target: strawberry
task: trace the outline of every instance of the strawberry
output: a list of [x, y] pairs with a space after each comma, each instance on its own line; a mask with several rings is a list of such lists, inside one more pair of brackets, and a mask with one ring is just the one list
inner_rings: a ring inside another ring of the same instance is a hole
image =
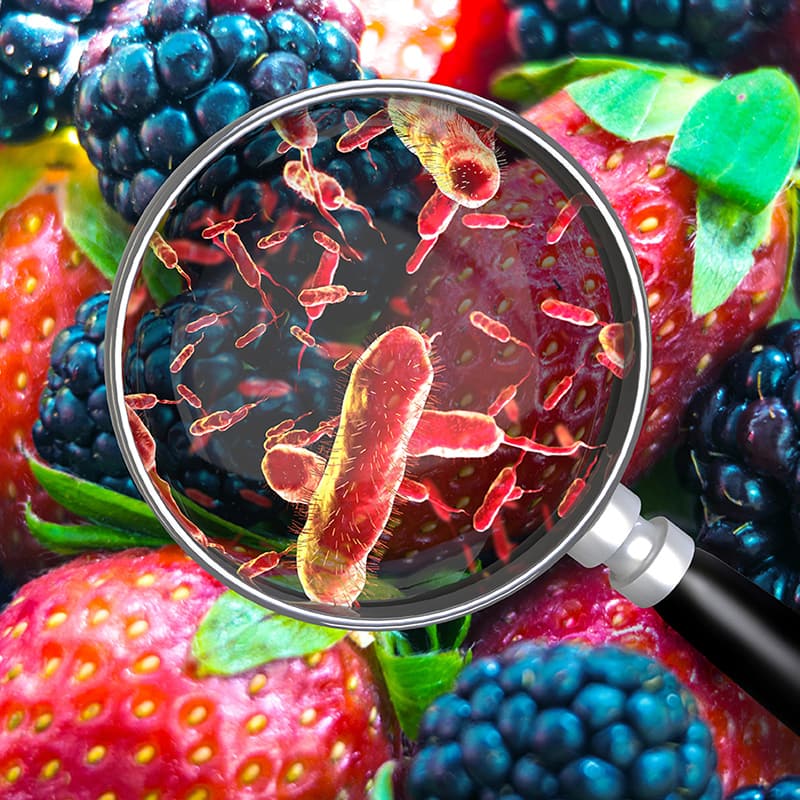
[[[605, 278], [586, 234], [571, 224], [557, 244], [546, 244], [546, 231], [554, 222], [556, 203], [566, 200], [555, 187], [518, 163], [504, 168], [499, 192], [480, 212], [501, 214], [527, 227], [498, 230], [465, 230], [458, 214], [423, 262], [418, 283], [408, 297], [411, 325], [432, 333], [444, 331], [434, 344], [438, 369], [433, 395], [439, 407], [485, 411], [503, 388], [520, 380], [532, 361], [524, 348], [500, 344], [471, 327], [469, 316], [476, 309], [501, 322], [530, 346], [537, 366], [518, 391], [517, 407], [531, 412], [514, 422], [504, 411], [497, 420], [513, 435], [536, 433], [537, 440], [547, 442], [556, 436], [559, 422], [577, 438], [591, 442], [603, 421], [609, 376], [606, 370], [581, 368], [568, 392], [551, 412], [543, 412], [544, 400], [560, 381], [591, 360], [590, 341], [575, 327], [540, 314], [539, 303], [548, 296], [592, 309], [600, 319], [611, 319], [603, 293]], [[633, 483], [664, 454], [679, 435], [681, 419], [694, 390], [719, 373], [727, 358], [771, 318], [781, 299], [791, 253], [793, 234], [788, 197], [777, 195], [764, 241], [747, 253], [753, 265], [723, 303], [695, 317], [693, 309], [697, 185], [688, 175], [666, 163], [672, 136], [626, 141], [595, 124], [566, 92], [559, 92], [528, 111], [525, 116], [564, 146], [596, 180], [617, 213], [633, 245], [647, 293], [652, 325], [652, 372], [644, 426], [624, 478]], [[456, 530], [466, 545], [480, 547], [483, 540], [469, 523], [501, 468], [515, 463], [518, 454], [506, 447], [476, 467], [475, 460], [440, 461], [427, 473], [449, 507], [460, 510], [447, 518], [429, 504], [404, 507], [402, 521], [396, 525], [388, 542], [390, 556], [402, 556], [452, 538]], [[500, 519], [511, 536], [522, 526], [540, 522], [559, 505], [572, 481], [583, 477], [589, 462], [526, 456], [517, 469], [517, 486], [533, 493], [503, 507]]]
[[699, 713], [712, 729], [719, 758], [718, 768], [726, 793], [746, 784], [770, 783], [785, 773], [796, 773], [800, 759], [800, 739], [748, 696], [663, 621], [653, 609], [640, 609], [610, 587], [605, 567], [586, 571], [568, 558], [564, 560], [535, 582], [502, 604], [475, 616], [469, 637], [476, 657], [501, 652], [515, 641], [533, 640], [548, 644], [584, 641], [592, 645], [617, 644], [656, 658], [676, 674], [697, 698]]
[[[380, 0], [357, 0], [356, 4], [364, 15], [365, 31], [360, 42], [361, 62], [377, 70], [384, 78], [411, 78], [451, 86], [482, 95], [488, 95], [490, 77], [497, 68], [509, 62], [511, 56], [506, 35], [509, 12], [503, 0], [447, 0], [433, 3], [428, 0], [415, 0], [399, 6]], [[480, 58], [474, 56], [479, 50]]]
[[782, 197], [775, 206], [770, 234], [756, 252], [754, 266], [729, 298], [714, 310], [697, 318], [690, 311], [694, 252], [691, 246], [695, 222], [697, 187], [688, 176], [665, 163], [671, 142], [670, 136], [629, 143], [595, 125], [566, 92], [559, 92], [526, 112], [525, 116], [565, 147], [594, 178], [615, 209], [633, 245], [647, 292], [652, 331], [652, 374], [645, 423], [624, 478], [632, 483], [658, 460], [674, 442], [683, 414], [694, 391], [718, 375], [727, 359], [771, 319], [780, 301], [791, 250], [792, 233], [788, 205]]
[[[590, 442], [603, 422], [611, 380], [610, 373], [593, 360], [598, 336], [540, 313], [539, 304], [551, 296], [574, 304], [589, 305], [601, 319], [611, 319], [608, 289], [597, 253], [585, 255], [593, 242], [582, 224], [570, 224], [557, 245], [547, 245], [546, 237], [565, 198], [560, 188], [529, 162], [507, 166], [498, 194], [480, 209], [488, 214], [501, 214], [525, 226], [504, 231], [465, 228], [460, 210], [423, 263], [408, 294], [409, 324], [435, 337], [433, 342], [436, 370], [431, 398], [433, 407], [443, 410], [458, 409], [485, 413], [505, 388], [519, 383], [515, 399], [497, 415], [498, 424], [512, 436], [532, 436], [547, 444], [555, 444], [555, 425], [563, 422], [576, 437]], [[521, 452], [504, 446], [487, 458], [421, 459], [409, 468], [410, 475], [421, 474], [446, 505], [405, 504], [399, 523], [389, 523], [388, 556], [404, 556], [462, 534], [464, 544], [479, 550], [491, 534], [476, 532], [470, 524], [496, 475], [505, 467], [516, 463]], [[569, 483], [581, 474], [594, 457], [556, 458], [528, 454], [517, 468], [517, 485], [533, 492], [505, 505], [499, 518], [511, 531], [534, 518], [540, 520], [557, 507]], [[503, 323], [523, 344], [497, 341], [475, 327], [470, 318], [475, 311]], [[567, 396], [549, 412], [542, 403], [555, 386], [582, 366]], [[496, 533], [496, 546], [502, 547], [502, 534]]]
[[108, 280], [94, 268], [65, 229], [57, 191], [58, 181], [41, 184], [0, 218], [0, 473], [3, 477], [0, 493], [0, 556], [7, 572], [20, 578], [43, 562], [42, 551], [26, 531], [22, 508], [24, 499], [31, 496], [36, 512], [51, 519], [61, 518], [61, 512], [35, 482], [27, 465], [25, 451], [32, 449], [31, 428], [37, 416], [38, 398], [46, 380], [52, 343], [56, 333], [69, 323], [78, 304], [88, 296], [109, 286]]
[[[195, 634], [224, 588], [173, 545], [154, 551], [135, 549], [109, 556], [85, 555], [28, 583], [0, 616], [0, 674], [3, 685], [0, 703], [0, 783], [5, 800], [40, 798], [168, 798], [218, 800], [235, 797], [304, 798], [364, 798], [367, 783], [382, 762], [398, 753], [399, 735], [380, 680], [375, 678], [369, 654], [346, 637], [298, 657], [258, 658], [252, 668], [211, 675], [201, 655], [214, 647], [207, 636], [199, 656]], [[296, 624], [257, 609], [265, 623]], [[235, 623], [248, 636], [254, 633], [240, 616]], [[315, 635], [345, 632], [306, 626]], [[234, 653], [222, 644], [220, 656], [227, 659]]]

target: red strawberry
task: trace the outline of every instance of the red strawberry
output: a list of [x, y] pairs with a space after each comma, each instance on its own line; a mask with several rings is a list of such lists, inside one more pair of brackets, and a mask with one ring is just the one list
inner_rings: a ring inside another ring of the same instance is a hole
[[503, 0], [446, 0], [442, 2], [418, 0], [400, 5], [388, 3], [383, 0], [356, 0], [367, 26], [360, 45], [362, 63], [376, 69], [384, 78], [412, 78], [450, 86], [488, 96], [490, 79], [494, 71], [512, 59], [506, 35], [508, 10]]
[[[518, 385], [515, 399], [496, 416], [499, 426], [512, 436], [533, 436], [539, 442], [556, 445], [556, 426], [561, 422], [576, 438], [592, 442], [604, 420], [612, 378], [610, 372], [593, 359], [599, 349], [597, 329], [582, 328], [547, 317], [538, 307], [548, 297], [591, 308], [600, 319], [611, 319], [608, 288], [595, 244], [579, 219], [569, 225], [557, 245], [547, 244], [546, 237], [565, 200], [562, 190], [529, 161], [506, 167], [498, 194], [481, 208], [481, 213], [506, 215], [511, 221], [529, 226], [504, 230], [469, 229], [462, 224], [463, 211], [459, 211], [422, 264], [408, 296], [410, 319], [405, 322], [435, 337], [432, 344], [436, 370], [429, 406], [439, 410], [465, 410], [486, 413], [505, 388]], [[444, 513], [432, 503], [406, 504], [388, 542], [389, 556], [402, 556], [462, 534], [465, 545], [481, 547], [492, 533], [474, 531], [472, 522], [492, 483], [503, 468], [515, 465], [523, 451], [503, 446], [488, 458], [439, 459], [429, 456], [409, 465], [410, 476], [420, 475], [456, 513]], [[576, 459], [527, 454], [516, 469], [516, 485], [531, 492], [505, 505], [497, 519], [511, 529], [554, 513], [571, 481], [582, 476], [596, 454], [585, 450]], [[476, 312], [503, 324], [522, 344], [494, 339], [473, 324]], [[545, 400], [559, 383], [577, 371], [573, 385], [550, 412], [544, 409]], [[495, 544], [503, 548], [502, 532], [495, 531]], [[462, 542], [452, 543], [457, 552]]]
[[[584, 255], [593, 243], [573, 222], [556, 245], [546, 244], [545, 235], [557, 212], [556, 202], [565, 202], [556, 187], [514, 165], [504, 169], [500, 192], [480, 212], [504, 214], [513, 221], [531, 223], [534, 227], [498, 230], [466, 230], [458, 215], [421, 265], [417, 289], [410, 294], [411, 325], [431, 332], [444, 331], [434, 344], [438, 368], [433, 396], [441, 409], [462, 408], [484, 412], [501, 389], [521, 379], [532, 360], [524, 348], [496, 343], [470, 325], [469, 314], [476, 309], [498, 320], [532, 347], [536, 365], [516, 396], [519, 408], [529, 410], [513, 431], [503, 414], [498, 418], [505, 430], [530, 436], [535, 422], [537, 441], [552, 440], [556, 423], [561, 423], [577, 438], [591, 442], [605, 411], [608, 374], [604, 369], [582, 369], [570, 390], [551, 413], [542, 413], [543, 401], [560, 381], [591, 360], [598, 334], [586, 338], [578, 327], [549, 319], [539, 312], [539, 303], [546, 296], [589, 307], [602, 319], [608, 319], [603, 273], [595, 256]], [[727, 358], [770, 319], [779, 303], [789, 261], [791, 232], [788, 205], [784, 197], [777, 198], [769, 240], [755, 251], [755, 264], [726, 302], [701, 318], [692, 318], [691, 295], [694, 256], [692, 242], [697, 187], [688, 176], [665, 164], [670, 138], [628, 143], [597, 127], [562, 91], [531, 110], [527, 116], [568, 149], [600, 185], [616, 211], [633, 244], [647, 289], [653, 333], [653, 369], [645, 423], [625, 479], [632, 482], [666, 452], [679, 434], [680, 421], [693, 391], [718, 373]], [[390, 556], [401, 556], [463, 534], [468, 544], [481, 544], [470, 521], [502, 467], [515, 463], [518, 454], [505, 446], [490, 459], [439, 461], [428, 474], [448, 505], [466, 511], [443, 521], [430, 504], [407, 505], [388, 542]], [[504, 508], [501, 517], [511, 533], [524, 523], [537, 522], [558, 506], [573, 479], [582, 477], [591, 458], [588, 453], [582, 462], [527, 456], [517, 471], [517, 486], [535, 491]]]
[[42, 562], [42, 551], [26, 530], [22, 510], [23, 500], [32, 495], [35, 511], [46, 518], [59, 519], [61, 512], [34, 480], [27, 465], [24, 449], [32, 450], [31, 429], [37, 415], [38, 399], [46, 379], [52, 342], [56, 333], [71, 322], [76, 308], [86, 297], [107, 288], [110, 283], [88, 261], [65, 230], [55, 185], [42, 186], [0, 217], [0, 476], [0, 558], [6, 571], [18, 577], [28, 574]]
[[156, 551], [130, 550], [109, 557], [85, 556], [28, 583], [0, 616], [0, 783], [5, 800], [128, 798], [168, 798], [218, 800], [235, 797], [304, 798], [364, 798], [366, 784], [382, 762], [398, 753], [399, 735], [382, 686], [374, 680], [370, 655], [346, 638], [325, 650], [304, 657], [280, 658], [236, 675], [200, 675], [191, 641], [200, 622], [224, 588], [174, 546]]
[[605, 568], [585, 570], [569, 559], [565, 559], [543, 577], [502, 604], [475, 616], [470, 633], [476, 657], [499, 652], [513, 642], [523, 639], [539, 640], [551, 644], [562, 641], [583, 641], [591, 644], [614, 643], [637, 650], [658, 659], [677, 674], [697, 698], [700, 714], [712, 728], [719, 757], [719, 771], [726, 793], [745, 785], [772, 781], [786, 773], [795, 773], [800, 763], [800, 739], [742, 691], [663, 621], [654, 610], [638, 608], [610, 587]]
[[788, 205], [780, 199], [774, 213], [769, 241], [757, 250], [754, 267], [724, 304], [702, 317], [691, 317], [691, 285], [694, 254], [692, 244], [697, 188], [687, 176], [665, 163], [671, 140], [667, 137], [629, 143], [597, 127], [565, 92], [557, 93], [528, 111], [525, 116], [566, 148], [596, 180], [616, 211], [634, 247], [648, 294], [653, 338], [653, 370], [645, 423], [625, 478], [632, 483], [673, 445], [679, 430], [680, 420], [694, 391], [717, 375], [728, 357], [739, 350], [746, 340], [769, 321], [778, 306], [786, 277], [792, 237]]

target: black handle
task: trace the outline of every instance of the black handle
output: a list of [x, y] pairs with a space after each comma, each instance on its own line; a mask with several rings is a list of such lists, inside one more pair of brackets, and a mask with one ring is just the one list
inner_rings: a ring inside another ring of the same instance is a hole
[[789, 608], [713, 555], [698, 549], [685, 576], [671, 594], [655, 606], [660, 615], [713, 663], [792, 730], [800, 735], [800, 616]]

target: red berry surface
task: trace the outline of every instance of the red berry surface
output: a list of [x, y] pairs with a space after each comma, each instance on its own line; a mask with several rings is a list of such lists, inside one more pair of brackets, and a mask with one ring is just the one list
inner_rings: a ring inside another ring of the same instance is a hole
[[[408, 293], [409, 324], [433, 338], [435, 374], [431, 398], [432, 408], [486, 413], [507, 387], [516, 387], [516, 397], [496, 414], [497, 424], [512, 437], [527, 436], [547, 445], [558, 445], [557, 426], [565, 428], [573, 437], [595, 445], [605, 417], [613, 376], [594, 359], [598, 346], [598, 328], [583, 328], [546, 316], [539, 306], [550, 298], [590, 308], [600, 319], [611, 320], [610, 295], [596, 244], [580, 220], [572, 222], [556, 244], [547, 244], [547, 237], [566, 199], [560, 187], [533, 162], [519, 162], [503, 169], [501, 185], [494, 198], [480, 208], [483, 213], [504, 215], [519, 227], [471, 229], [462, 224], [463, 212], [457, 214], [422, 264]], [[502, 446], [489, 457], [442, 459], [428, 456], [409, 466], [409, 474], [423, 474], [449, 508], [448, 514], [432, 503], [406, 504], [398, 524], [390, 523], [389, 556], [402, 556], [460, 536], [449, 548], [457, 553], [462, 544], [479, 549], [492, 537], [500, 556], [504, 545], [501, 530], [475, 530], [474, 518], [496, 477], [507, 467], [516, 469], [516, 485], [528, 493], [503, 505], [495, 521], [510, 533], [519, 532], [523, 525], [555, 521], [555, 511], [573, 480], [583, 477], [595, 454], [587, 449], [575, 457], [545, 456]], [[473, 314], [481, 314], [507, 327], [513, 338], [499, 341], [475, 326]], [[545, 402], [560, 382], [572, 376], [572, 387], [551, 410]]]
[[513, 57], [506, 36], [508, 10], [503, 0], [415, 0], [398, 4], [377, 0], [355, 0], [364, 15], [365, 31], [361, 41], [361, 57], [363, 65], [375, 68], [384, 78], [411, 78], [451, 86], [489, 97], [490, 78], [498, 68], [508, 63]]
[[370, 655], [346, 638], [321, 653], [277, 660], [232, 676], [200, 675], [190, 645], [199, 623], [224, 588], [174, 546], [155, 551], [131, 550], [110, 556], [85, 556], [29, 582], [0, 616], [0, 793], [5, 800], [68, 798], [76, 800], [151, 798], [226, 800], [233, 798], [364, 798], [366, 783], [383, 761], [397, 755], [399, 735], [381, 684], [375, 680]]
[[625, 478], [633, 482], [672, 447], [679, 432], [680, 421], [694, 391], [716, 377], [729, 356], [741, 349], [746, 340], [768, 322], [780, 302], [791, 250], [791, 227], [788, 206], [782, 197], [777, 202], [768, 239], [755, 253], [755, 265], [724, 304], [700, 318], [693, 317], [691, 309], [691, 285], [693, 266], [693, 232], [697, 188], [688, 177], [665, 163], [671, 140], [667, 137], [631, 143], [620, 139], [596, 126], [565, 92], [557, 93], [524, 114], [560, 143], [587, 169], [611, 202], [632, 242], [648, 295], [652, 330], [653, 364], [645, 423]]
[[28, 574], [46, 560], [41, 550], [25, 528], [22, 502], [32, 496], [34, 510], [45, 518], [58, 519], [61, 512], [34, 480], [27, 465], [25, 450], [32, 451], [31, 428], [36, 418], [39, 395], [45, 384], [53, 338], [64, 327], [72, 322], [75, 309], [84, 298], [109, 287], [109, 283], [88, 261], [65, 230], [55, 187], [47, 187], [27, 197], [0, 217], [0, 556], [5, 570], [15, 576]]
[[800, 739], [747, 695], [670, 627], [651, 609], [640, 609], [610, 587], [605, 567], [586, 571], [568, 557], [534, 583], [498, 606], [475, 616], [470, 633], [476, 657], [499, 652], [518, 640], [536, 640], [549, 644], [565, 641], [580, 641], [595, 645], [610, 643], [631, 648], [658, 659], [674, 672], [697, 698], [700, 715], [710, 724], [719, 756], [719, 771], [726, 793], [747, 784], [768, 783], [787, 773], [796, 773], [800, 762]]

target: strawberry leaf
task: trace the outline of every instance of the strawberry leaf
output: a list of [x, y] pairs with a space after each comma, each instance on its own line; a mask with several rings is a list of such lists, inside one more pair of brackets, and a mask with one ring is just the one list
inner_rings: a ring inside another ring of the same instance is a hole
[[625, 140], [636, 141], [676, 134], [686, 114], [703, 95], [716, 85], [717, 81], [680, 70], [618, 69], [601, 75], [583, 79], [569, 86], [567, 91], [575, 102], [590, 118], [604, 129]]
[[231, 591], [227, 591], [218, 598], [202, 621], [192, 641], [192, 653], [198, 664], [198, 672], [202, 675], [236, 675], [275, 660], [308, 655], [331, 647], [347, 635], [347, 631], [314, 625], [279, 615]]
[[[149, 536], [160, 545], [172, 541], [147, 503], [49, 466], [32, 455], [28, 455], [28, 463], [36, 479], [54, 500], [73, 513], [100, 526]], [[286, 547], [290, 539], [272, 531], [251, 531], [221, 518], [182, 496], [177, 496], [176, 500], [189, 517], [198, 523], [209, 536], [235, 540], [263, 549], [267, 548], [280, 550]], [[77, 538], [73, 544], [73, 550], [91, 549], [91, 542], [84, 543]], [[76, 536], [82, 529], [78, 525]]]
[[115, 275], [130, 232], [130, 227], [117, 212], [110, 208], [101, 195], [95, 172], [74, 171], [67, 182], [63, 210], [64, 226], [79, 248], [102, 274], [112, 280]]
[[697, 228], [695, 242], [695, 257], [692, 284], [692, 312], [697, 317], [702, 316], [725, 302], [752, 267], [754, 262], [753, 252], [764, 240], [769, 231], [772, 211], [771, 205], [758, 214], [749, 213], [737, 205], [699, 188], [697, 198]]
[[0, 184], [0, 213], [22, 200], [43, 175], [44, 169], [42, 165], [34, 163], [28, 163], [24, 160], [17, 161], [16, 157], [7, 160], [4, 164], [4, 177]]
[[492, 84], [492, 95], [498, 98], [522, 104], [531, 104], [537, 102], [580, 79], [603, 74], [617, 70], [636, 70], [655, 66], [648, 62], [601, 56], [599, 57], [570, 57], [559, 61], [529, 62], [501, 72]]
[[383, 763], [378, 769], [371, 781], [367, 794], [367, 800], [395, 800], [393, 781], [394, 772], [398, 763], [394, 760], [390, 760]]
[[158, 548], [164, 546], [169, 539], [165, 534], [157, 536], [105, 526], [80, 524], [70, 525], [51, 522], [43, 519], [33, 512], [30, 502], [26, 502], [24, 509], [26, 522], [29, 530], [36, 539], [49, 550], [57, 554], [72, 555], [88, 550], [122, 550], [135, 547], [143, 547]]
[[670, 149], [668, 163], [689, 175], [702, 187], [734, 203], [755, 214], [767, 207], [788, 180], [797, 159], [800, 146], [800, 94], [790, 78], [775, 68], [765, 68], [728, 78], [706, 93], [686, 115]]
[[149, 293], [158, 304], [162, 305], [182, 292], [186, 287], [176, 270], [166, 269], [149, 248], [142, 260], [141, 272]]
[[100, 525], [112, 528], [138, 532], [159, 538], [163, 544], [171, 540], [149, 507], [144, 501], [127, 496], [60, 470], [50, 467], [33, 456], [29, 456], [28, 463], [35, 478], [55, 501], [75, 514]]
[[399, 632], [379, 633], [376, 638], [376, 654], [385, 679], [390, 698], [403, 731], [411, 740], [416, 738], [423, 713], [436, 698], [452, 689], [457, 676], [471, 657], [470, 652], [464, 653], [459, 650], [451, 650], [417, 653], [410, 652], [407, 639]]
[[91, 166], [85, 153], [79, 145], [74, 131], [68, 128], [60, 130], [45, 141], [40, 140], [29, 144], [3, 146], [3, 179], [0, 183], [0, 212], [22, 200], [36, 184], [51, 177], [57, 178], [63, 176], [66, 171], [85, 170], [96, 176], [96, 170]]

